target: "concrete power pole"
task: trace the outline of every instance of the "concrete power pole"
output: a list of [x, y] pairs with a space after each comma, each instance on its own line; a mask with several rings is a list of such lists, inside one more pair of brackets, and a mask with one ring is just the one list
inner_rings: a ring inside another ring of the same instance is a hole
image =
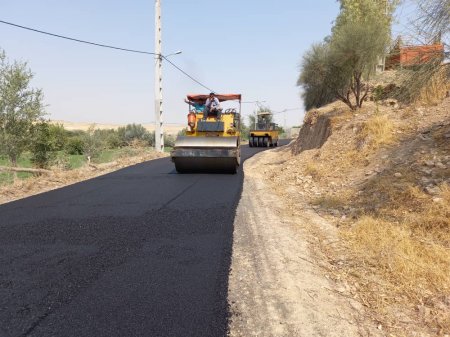
[[161, 4], [160, 0], [155, 0], [155, 148], [157, 152], [164, 152], [164, 142], [163, 119], [163, 106], [162, 83], [162, 53], [161, 26]]

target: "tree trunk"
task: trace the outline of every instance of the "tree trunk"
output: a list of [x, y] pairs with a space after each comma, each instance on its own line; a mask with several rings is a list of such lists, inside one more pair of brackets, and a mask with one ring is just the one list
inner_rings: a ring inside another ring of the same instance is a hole
[[18, 172], [35, 173], [44, 174], [51, 174], [52, 172], [53, 171], [42, 169], [25, 168], [10, 166], [12, 167], [6, 166], [0, 166], [0, 171], [9, 171], [14, 173], [16, 177], [17, 173]]
[[[17, 166], [17, 157], [13, 155], [9, 157], [11, 162], [12, 168], [16, 168]], [[17, 176], [17, 171], [13, 170], [10, 171], [13, 171], [13, 180], [16, 181], [18, 177]]]

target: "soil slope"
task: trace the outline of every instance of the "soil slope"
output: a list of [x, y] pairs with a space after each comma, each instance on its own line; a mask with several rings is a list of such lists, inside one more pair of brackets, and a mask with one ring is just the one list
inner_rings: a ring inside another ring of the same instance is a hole
[[356, 333], [372, 337], [376, 332], [383, 336], [450, 336], [450, 97], [435, 106], [400, 106], [391, 99], [380, 103], [366, 102], [362, 109], [353, 112], [339, 102], [308, 112], [299, 137], [288, 146], [262, 153], [245, 164], [245, 185], [235, 224], [235, 235], [230, 295], [233, 312], [231, 336], [350, 336]]

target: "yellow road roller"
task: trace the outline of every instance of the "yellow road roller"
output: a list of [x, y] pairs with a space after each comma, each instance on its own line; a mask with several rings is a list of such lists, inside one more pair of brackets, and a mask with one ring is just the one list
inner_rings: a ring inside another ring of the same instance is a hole
[[257, 116], [256, 124], [253, 129], [250, 130], [249, 135], [249, 147], [267, 147], [278, 146], [279, 134], [279, 129], [277, 124], [271, 122], [272, 112], [260, 112]]
[[[171, 154], [171, 158], [178, 173], [212, 172], [221, 173], [236, 173], [240, 164], [240, 138], [241, 116], [241, 94], [213, 94], [221, 104], [213, 110], [205, 103], [209, 103], [208, 99], [212, 95], [196, 94], [187, 95], [186, 103], [189, 103], [189, 112], [187, 116], [187, 130], [185, 136], [178, 136]], [[223, 102], [238, 106], [224, 109], [221, 106]]]

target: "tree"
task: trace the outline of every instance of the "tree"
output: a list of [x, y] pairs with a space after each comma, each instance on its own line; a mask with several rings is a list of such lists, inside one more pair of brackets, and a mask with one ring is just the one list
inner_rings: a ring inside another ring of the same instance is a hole
[[140, 124], [136, 124], [132, 123], [134, 124], [129, 124], [124, 127], [118, 128], [118, 133], [120, 138], [126, 145], [130, 145], [133, 142], [139, 141], [144, 142], [151, 146], [154, 144], [154, 134], [146, 130], [144, 126]]
[[60, 151], [64, 150], [65, 147], [67, 142], [68, 136], [68, 131], [64, 128], [63, 124], [48, 124], [49, 131], [50, 135], [54, 140], [55, 144], [55, 149], [56, 151]]
[[252, 114], [248, 116], [249, 122], [249, 129], [251, 130], [255, 128], [256, 122], [256, 115], [254, 114]]
[[351, 22], [360, 22], [364, 23], [373, 19], [382, 23], [389, 30], [392, 22], [392, 16], [396, 8], [401, 0], [339, 0], [340, 4], [340, 12], [336, 20], [336, 22], [333, 28], [333, 36], [339, 30], [341, 26]]
[[99, 130], [95, 130], [95, 123], [88, 128], [88, 129], [83, 136], [82, 141], [83, 139], [83, 153], [87, 158], [89, 163], [92, 158], [93, 158], [98, 156], [103, 149], [105, 145], [100, 132], [96, 132]]
[[374, 71], [380, 57], [384, 55], [390, 38], [390, 26], [392, 18], [391, 14], [397, 1], [381, 0], [341, 0], [341, 10], [332, 31], [332, 35], [322, 43], [316, 44], [304, 55], [298, 82], [304, 89], [303, 97], [306, 108], [319, 107], [335, 99], [339, 99], [348, 105], [353, 110], [361, 107], [369, 89], [368, 81]]
[[330, 43], [330, 49], [328, 63], [327, 84], [336, 97], [345, 103], [353, 110], [361, 107], [368, 93], [369, 88], [368, 81], [374, 72], [380, 56], [384, 54], [386, 48], [389, 42], [389, 31], [383, 21], [378, 21], [378, 17], [375, 15], [371, 17], [368, 15], [363, 20], [347, 21], [341, 25], [335, 31]]
[[76, 135], [78, 136], [73, 136], [69, 138], [65, 146], [65, 151], [70, 155], [82, 155], [84, 152], [85, 145], [84, 144], [83, 136], [81, 135]]
[[329, 43], [325, 41], [321, 43], [313, 44], [309, 50], [304, 54], [301, 65], [299, 79], [298, 77], [297, 85], [303, 87], [302, 97], [306, 111], [312, 108], [317, 108], [332, 102], [336, 97], [331, 89], [327, 84], [329, 53]]
[[46, 169], [49, 167], [52, 160], [56, 158], [56, 151], [59, 144], [55, 134], [52, 134], [51, 125], [44, 121], [32, 125], [32, 136], [33, 140], [30, 146], [30, 150], [32, 154], [31, 160], [36, 167]]
[[32, 138], [31, 135], [33, 124], [42, 120], [44, 115], [43, 97], [41, 89], [30, 88], [30, 82], [33, 76], [26, 63], [16, 62], [11, 63], [7, 60], [4, 52], [0, 50], [0, 152], [8, 157], [13, 167], [17, 166], [17, 160], [23, 152], [30, 144]]
[[418, 4], [419, 11], [417, 20], [416, 20], [419, 33], [429, 38], [434, 39], [439, 36], [445, 40], [450, 33], [450, 0], [420, 0]]
[[241, 140], [248, 140], [249, 136], [249, 134], [250, 128], [246, 125], [244, 120], [241, 120], [240, 131], [240, 136]]

